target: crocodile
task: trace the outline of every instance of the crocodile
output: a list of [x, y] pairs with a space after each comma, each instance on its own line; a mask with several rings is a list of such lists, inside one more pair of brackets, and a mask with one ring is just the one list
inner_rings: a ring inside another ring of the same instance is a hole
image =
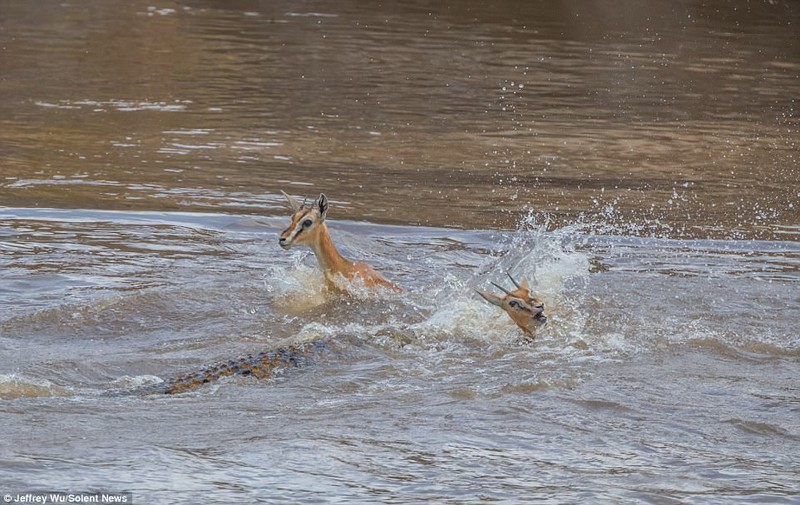
[[[371, 267], [363, 262], [353, 262], [342, 257], [332, 242], [325, 221], [329, 206], [328, 198], [322, 192], [310, 207], [282, 191], [292, 212], [291, 223], [279, 236], [279, 245], [285, 249], [299, 244], [311, 247], [325, 275], [328, 288], [335, 292], [350, 295], [347, 290], [333, 281], [339, 277], [352, 281], [358, 281], [368, 288], [384, 287], [396, 292], [402, 292], [402, 288], [385, 278]], [[222, 378], [234, 375], [250, 375], [260, 378], [272, 377], [281, 370], [290, 367], [298, 367], [310, 362], [310, 353], [329, 347], [323, 339], [308, 342], [283, 345], [261, 353], [213, 365], [196, 372], [192, 372], [170, 379], [164, 382], [127, 391], [136, 394], [174, 394], [186, 392]]]
[[303, 367], [313, 362], [313, 355], [325, 350], [331, 346], [324, 339], [300, 343], [280, 346], [273, 349], [239, 358], [217, 363], [195, 371], [191, 371], [171, 378], [159, 383], [126, 390], [107, 392], [107, 396], [133, 395], [178, 394], [194, 390], [206, 384], [231, 376], [251, 376], [261, 379], [272, 378], [289, 368]]

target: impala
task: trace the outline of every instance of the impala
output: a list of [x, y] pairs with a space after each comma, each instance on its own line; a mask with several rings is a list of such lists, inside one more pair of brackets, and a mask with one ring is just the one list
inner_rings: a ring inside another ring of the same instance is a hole
[[505, 293], [505, 297], [482, 291], [477, 291], [486, 301], [503, 309], [531, 341], [535, 338], [535, 330], [547, 323], [547, 317], [543, 314], [544, 304], [541, 300], [531, 295], [527, 281], [524, 277], [519, 284], [510, 274], [507, 274], [516, 288], [512, 292], [497, 284], [491, 283]]
[[395, 291], [402, 291], [400, 287], [385, 278], [366, 263], [350, 261], [342, 256], [334, 245], [325, 221], [329, 206], [328, 198], [322, 193], [309, 207], [282, 191], [293, 213], [290, 224], [280, 235], [279, 242], [280, 246], [287, 249], [296, 245], [304, 245], [310, 247], [315, 255], [329, 287], [336, 291], [347, 292], [340, 281], [340, 277], [352, 282], [359, 282], [368, 288], [377, 287], [387, 287]]

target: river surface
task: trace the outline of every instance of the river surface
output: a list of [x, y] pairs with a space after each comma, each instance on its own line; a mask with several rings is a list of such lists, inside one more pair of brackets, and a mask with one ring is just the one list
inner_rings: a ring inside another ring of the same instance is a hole
[[[101, 0], [55, 2], [31, 1], [0, 3], [0, 493], [12, 497], [32, 491], [130, 492], [135, 503], [500, 503], [799, 504], [800, 498], [800, 5], [790, 1], [670, 2], [415, 2], [203, 0], [172, 2]], [[402, 293], [356, 291], [347, 299], [329, 293], [310, 250], [281, 250], [276, 239], [290, 219], [279, 190], [311, 200], [326, 192], [332, 238], [346, 256], [366, 261], [405, 289]], [[126, 391], [220, 362], [294, 342], [325, 341], [301, 367], [286, 369], [271, 379], [235, 376], [177, 395], [136, 395]], [[550, 319], [533, 343], [524, 343], [510, 318], [474, 293], [510, 283], [505, 273], [530, 280]]]

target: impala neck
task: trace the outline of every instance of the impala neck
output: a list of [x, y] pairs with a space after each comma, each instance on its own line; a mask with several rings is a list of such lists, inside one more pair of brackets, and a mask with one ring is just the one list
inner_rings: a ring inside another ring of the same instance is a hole
[[312, 248], [322, 270], [327, 274], [334, 274], [346, 271], [352, 264], [339, 253], [332, 241], [326, 225], [323, 222], [319, 232], [319, 239], [313, 243]]

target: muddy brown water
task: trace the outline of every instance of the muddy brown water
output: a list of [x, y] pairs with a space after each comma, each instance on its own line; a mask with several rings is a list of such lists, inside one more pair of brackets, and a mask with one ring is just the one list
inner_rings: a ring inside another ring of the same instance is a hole
[[[15, 496], [33, 490], [131, 492], [136, 503], [240, 502], [461, 503], [480, 501], [562, 503], [800, 503], [797, 468], [800, 464], [800, 168], [800, 6], [795, 2], [448, 2], [440, 3], [197, 1], [155, 3], [88, 0], [84, 2], [4, 2], [0, 9], [0, 494]], [[358, 292], [346, 301], [326, 293], [309, 251], [279, 249], [276, 237], [289, 221], [279, 190], [312, 200], [323, 191], [331, 199], [330, 228], [343, 253], [369, 262], [405, 289], [403, 294]], [[269, 349], [287, 341], [326, 340], [326, 351], [270, 380], [236, 376], [174, 397], [106, 394], [156, 382], [208, 364]], [[550, 321], [531, 346], [520, 343], [513, 322], [473, 293], [507, 281], [505, 271], [528, 278], [545, 301]]]

